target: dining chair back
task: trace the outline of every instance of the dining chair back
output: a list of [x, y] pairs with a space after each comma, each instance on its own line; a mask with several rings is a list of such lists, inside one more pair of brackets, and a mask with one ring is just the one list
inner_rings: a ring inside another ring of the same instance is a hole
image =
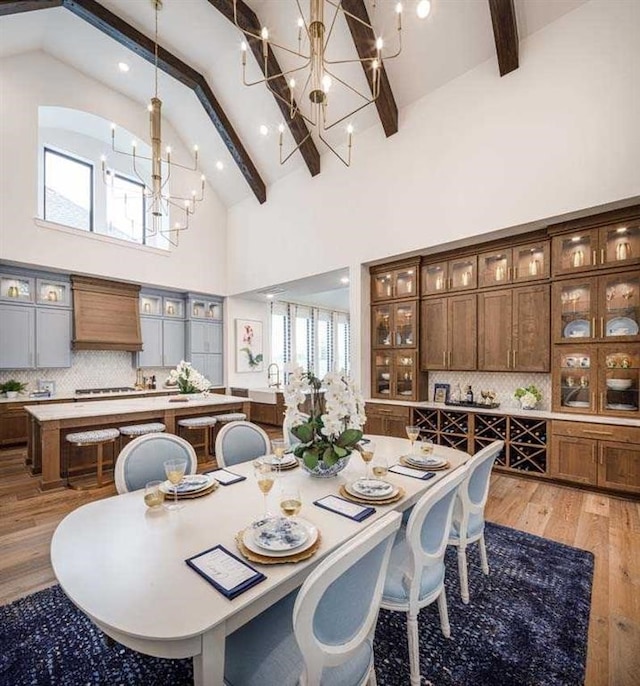
[[226, 467], [245, 462], [270, 453], [270, 442], [267, 434], [262, 428], [248, 421], [233, 421], [222, 426], [216, 438], [215, 449], [215, 455], [219, 467]]
[[385, 609], [407, 613], [407, 629], [410, 663], [410, 681], [412, 686], [420, 685], [418, 622], [419, 610], [437, 600], [442, 633], [447, 637], [451, 636], [444, 583], [445, 575], [444, 559], [457, 490], [467, 475], [467, 466], [461, 466], [434, 485], [423, 495], [413, 508], [406, 527], [400, 530], [394, 544], [387, 572], [381, 605]]
[[400, 513], [390, 512], [356, 535], [324, 559], [307, 578], [298, 592], [294, 591], [228, 637], [225, 659], [225, 683], [234, 686], [264, 686], [268, 684], [318, 686], [361, 686], [367, 683], [375, 685], [373, 640], [386, 570], [393, 541], [401, 523]]
[[462, 599], [464, 603], [469, 603], [468, 574], [467, 569], [466, 546], [477, 541], [479, 546], [481, 565], [484, 574], [488, 574], [489, 570], [484, 535], [484, 511], [489, 491], [491, 470], [496, 459], [504, 447], [504, 441], [496, 441], [477, 452], [467, 464], [468, 469], [466, 478], [459, 488], [454, 507], [452, 524], [447, 544], [457, 546], [458, 552], [458, 566]]
[[154, 480], [165, 480], [166, 476], [164, 466], [164, 462], [171, 459], [187, 459], [187, 467], [184, 474], [195, 474], [197, 467], [197, 455], [189, 442], [178, 436], [166, 433], [153, 433], [138, 437], [126, 445], [118, 456], [115, 467], [115, 478], [116, 490], [120, 494], [143, 488], [147, 482]]

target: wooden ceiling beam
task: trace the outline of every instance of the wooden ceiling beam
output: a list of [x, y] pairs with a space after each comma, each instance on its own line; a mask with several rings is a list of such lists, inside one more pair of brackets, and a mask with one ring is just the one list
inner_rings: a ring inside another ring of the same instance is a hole
[[519, 67], [519, 46], [516, 14], [513, 0], [488, 0], [491, 16], [500, 74], [504, 76]]
[[[342, 6], [347, 13], [345, 17], [360, 59], [369, 60], [376, 56], [376, 37], [374, 31], [349, 15], [351, 14], [370, 25], [371, 24], [364, 0], [342, 0]], [[395, 134], [398, 130], [398, 109], [384, 65], [381, 66], [379, 95], [375, 103], [383, 128], [387, 137]], [[373, 94], [373, 71], [369, 62], [362, 62], [362, 67]]]
[[[158, 56], [158, 68], [193, 90], [259, 202], [263, 204], [266, 200], [266, 186], [220, 104], [215, 97], [204, 76], [159, 45]], [[77, 16], [152, 64], [155, 60], [155, 42], [94, 0], [59, 0], [57, 4], [63, 6]], [[0, 0], [0, 15], [9, 13], [8, 9], [13, 8], [14, 12], [25, 11], [26, 5], [30, 9], [42, 9], [53, 6], [51, 2], [34, 0], [25, 0], [21, 2]]]
[[0, 16], [8, 15], [31, 11], [62, 6], [64, 0], [0, 0]]
[[[293, 120], [290, 116], [289, 98], [290, 94], [286, 78], [280, 77], [270, 81], [270, 88], [278, 93], [279, 97], [273, 96], [294, 139], [312, 176], [317, 175], [320, 171], [320, 155], [311, 136], [303, 118], [298, 112]], [[266, 70], [265, 68], [261, 42], [245, 34], [246, 41], [252, 52], [258, 65], [265, 76], [282, 73], [282, 69], [270, 46]], [[253, 10], [242, 0], [237, 1], [237, 16], [238, 24], [246, 31], [256, 34], [260, 33], [262, 26], [259, 19]], [[234, 5], [233, 0], [208, 0], [222, 15], [235, 25], [234, 18]]]

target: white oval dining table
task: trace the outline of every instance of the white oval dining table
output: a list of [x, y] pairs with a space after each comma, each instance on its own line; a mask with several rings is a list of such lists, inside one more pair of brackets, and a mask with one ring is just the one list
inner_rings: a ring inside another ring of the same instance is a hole
[[[280, 479], [298, 483], [304, 503], [299, 516], [314, 523], [321, 532], [321, 546], [311, 558], [294, 564], [252, 565], [268, 578], [230, 601], [186, 564], [185, 559], [219, 544], [239, 557], [234, 536], [263, 513], [263, 497], [253, 477], [251, 462], [233, 466], [230, 471], [246, 476], [247, 480], [219, 488], [210, 495], [185, 501], [180, 511], [150, 510], [144, 504], [142, 490], [85, 504], [67, 515], [55, 530], [50, 548], [54, 574], [68, 598], [112, 639], [143, 654], [169, 658], [193, 657], [195, 686], [224, 686], [225, 637], [299, 586], [322, 558], [391, 509], [402, 511], [413, 505], [425, 490], [469, 459], [468, 453], [437, 445], [434, 452], [450, 461], [451, 468], [426, 481], [389, 472], [387, 480], [403, 488], [406, 496], [394, 504], [377, 507], [374, 515], [360, 523], [313, 505], [313, 501], [330, 494], [337, 495], [339, 486], [364, 475], [364, 464], [355, 453], [346, 468], [336, 477], [328, 479], [312, 478], [301, 467], [281, 473]], [[391, 466], [410, 449], [408, 440], [371, 435], [376, 444], [376, 453], [386, 455]], [[270, 497], [275, 513], [279, 486], [276, 481]]]

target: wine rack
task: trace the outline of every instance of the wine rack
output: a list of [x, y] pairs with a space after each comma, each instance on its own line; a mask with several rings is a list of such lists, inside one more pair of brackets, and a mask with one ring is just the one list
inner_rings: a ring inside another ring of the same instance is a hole
[[438, 425], [439, 410], [414, 410], [414, 414], [413, 418], [414, 424], [420, 428], [420, 436], [428, 438], [438, 444]]
[[441, 445], [465, 451], [469, 451], [469, 436], [470, 422], [469, 413], [435, 409], [426, 409], [414, 408], [413, 421], [421, 430], [421, 437], [426, 437]]
[[[474, 435], [473, 439], [474, 449], [474, 453], [489, 445], [497, 440], [505, 440], [507, 435], [507, 416], [483, 415], [478, 414], [474, 416]], [[496, 460], [496, 464], [500, 466], [507, 466], [506, 446], [500, 452]]]
[[538, 419], [519, 417], [509, 417], [510, 428], [509, 433], [509, 467], [523, 471], [544, 474], [547, 470], [547, 421]]

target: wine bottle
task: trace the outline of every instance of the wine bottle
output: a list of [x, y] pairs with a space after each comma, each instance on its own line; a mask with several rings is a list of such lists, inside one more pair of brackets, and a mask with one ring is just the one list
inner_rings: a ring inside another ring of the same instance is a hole
[[467, 386], [466, 397], [466, 402], [469, 403], [473, 403], [474, 401], [474, 396], [471, 384]]

